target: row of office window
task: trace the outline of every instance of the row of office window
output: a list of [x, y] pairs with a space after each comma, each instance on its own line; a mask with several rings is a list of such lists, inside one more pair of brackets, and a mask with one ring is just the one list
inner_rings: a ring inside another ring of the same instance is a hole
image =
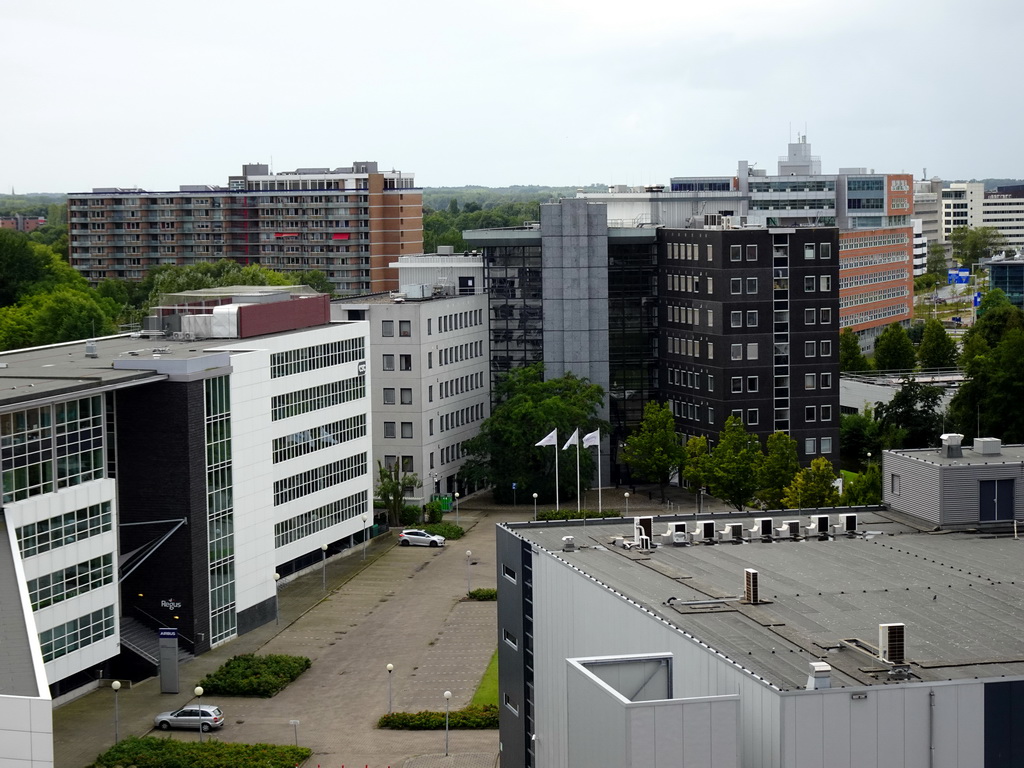
[[840, 279], [840, 290], [866, 285], [903, 280], [908, 278], [908, 270], [905, 268], [857, 274], [849, 277], [844, 277]]
[[[684, 260], [695, 261], [699, 259], [700, 255], [700, 245], [696, 243], [688, 243], [670, 242], [666, 244], [667, 246], [667, 257], [671, 260]], [[712, 244], [707, 244], [705, 249], [707, 261], [713, 261], [714, 248]]]
[[411, 439], [414, 437], [413, 422], [405, 422], [383, 421], [383, 437], [386, 439], [393, 439], [397, 437], [396, 424], [400, 424], [401, 436], [404, 439]]
[[[478, 372], [478, 373], [461, 376], [445, 381], [439, 382], [439, 398], [443, 399], [479, 389], [484, 386], [484, 372]], [[431, 387], [431, 400], [432, 402], [432, 385]]]
[[[702, 373], [698, 371], [687, 371], [675, 368], [669, 368], [667, 372], [670, 384], [693, 389], [700, 389], [701, 383]], [[714, 375], [709, 373], [706, 376], [706, 383], [707, 391], [714, 392]]]
[[820, 442], [820, 454], [831, 454], [833, 450], [833, 438], [829, 437], [821, 437], [820, 439], [812, 437], [805, 439], [804, 450], [805, 455], [817, 455], [819, 442]]
[[363, 452], [274, 482], [274, 505], [277, 506], [288, 502], [367, 474], [367, 454]]
[[461, 459], [465, 454], [465, 441], [461, 441], [452, 445], [443, 447], [440, 452], [440, 464], [443, 465]]
[[[411, 473], [415, 471], [414, 466], [415, 466], [414, 457], [410, 455], [404, 455], [400, 456], [388, 454], [384, 456], [384, 466], [388, 469], [392, 471], [399, 462], [402, 473]], [[404, 495], [411, 495], [412, 491], [407, 488]]]
[[208, 460], [206, 469], [207, 523], [210, 626], [210, 642], [216, 644], [234, 636], [237, 630], [237, 620], [235, 598], [233, 482], [233, 465], [231, 449], [231, 421], [230, 381], [228, 376], [220, 376], [204, 381], [205, 407], [205, 430]]
[[[438, 350], [438, 365], [441, 366], [479, 357], [484, 354], [482, 341], [471, 342], [471, 343], [456, 345], [444, 348]], [[432, 360], [428, 354], [428, 368], [432, 367]]]
[[744, 327], [751, 328], [756, 328], [758, 325], [758, 310], [752, 310], [742, 311], [736, 310], [730, 312], [730, 326], [734, 328], [740, 328]]
[[906, 233], [890, 232], [891, 233], [857, 236], [845, 236], [840, 238], [839, 247], [841, 252], [855, 249], [880, 247], [896, 245], [905, 245], [909, 243], [909, 238]]
[[466, 424], [481, 421], [484, 417], [484, 405], [482, 403], [471, 406], [458, 409], [449, 413], [439, 415], [440, 432], [445, 432], [449, 430], [458, 428]]
[[910, 289], [905, 285], [894, 286], [875, 291], [845, 296], [840, 299], [840, 307], [844, 308], [893, 299], [905, 297], [909, 295]]
[[[383, 390], [383, 405], [393, 405], [397, 404], [396, 398], [396, 388], [392, 387], [385, 387]], [[397, 390], [400, 394], [400, 403], [403, 405], [413, 405], [413, 399], [412, 388], [401, 388]]]
[[27, 587], [33, 611], [38, 610], [113, 582], [113, 553], [103, 555], [39, 577], [28, 581]]
[[[443, 333], [466, 328], [480, 326], [483, 322], [483, 309], [478, 309], [442, 315], [437, 318], [438, 324], [438, 332]], [[431, 319], [427, 319], [427, 334], [432, 335], [432, 326]]]
[[[399, 370], [408, 372], [412, 370], [412, 354], [397, 354], [399, 366]], [[385, 371], [395, 371], [396, 354], [382, 354], [382, 369]]]
[[[669, 321], [699, 327], [701, 324], [701, 316], [702, 308], [690, 306], [682, 306], [674, 304], [670, 304], [666, 307]], [[705, 314], [707, 327], [713, 327], [714, 319], [714, 309], [706, 309]]]
[[364, 398], [366, 394], [365, 375], [361, 374], [355, 377], [278, 395], [272, 398], [271, 408], [272, 420], [275, 421], [322, 409], [333, 407], [342, 403]]
[[25, 558], [80, 541], [112, 530], [111, 502], [107, 501], [22, 526], [15, 529], [21, 555]]
[[671, 403], [673, 412], [676, 417], [681, 419], [685, 419], [692, 422], [700, 423], [702, 413], [706, 418], [705, 423], [712, 425], [715, 423], [715, 411], [714, 407], [710, 406], [705, 407], [699, 404], [691, 402], [683, 402], [676, 400], [672, 400]]
[[344, 521], [356, 518], [368, 511], [368, 492], [364, 490], [295, 516], [275, 524], [275, 547], [279, 548], [339, 524]]
[[[699, 339], [670, 336], [667, 339], [669, 353], [697, 358], [701, 357], [702, 340]], [[714, 358], [714, 344], [710, 341], [706, 341], [706, 358], [710, 360]]]
[[881, 253], [861, 254], [842, 258], [840, 264], [841, 270], [845, 271], [862, 267], [893, 263], [905, 263], [909, 260], [908, 251], [905, 249], [895, 251], [889, 251]]
[[113, 606], [111, 605], [78, 618], [39, 633], [39, 637], [43, 660], [47, 662], [85, 647], [114, 634], [115, 623]]
[[[395, 333], [395, 320], [381, 320], [382, 337], [394, 337]], [[411, 320], [398, 320], [399, 337], [411, 337]]]
[[909, 316], [909, 310], [906, 304], [902, 303], [875, 308], [857, 313], [841, 316], [840, 323], [841, 328], [851, 327], [856, 325], [894, 317], [902, 317]]
[[[668, 291], [690, 293], [701, 293], [700, 283], [703, 278], [699, 275], [668, 273]], [[705, 276], [706, 291], [708, 295], [713, 294], [713, 276]]]
[[366, 436], [367, 429], [365, 413], [273, 439], [273, 463], [277, 463]]
[[365, 338], [359, 337], [275, 353], [271, 354], [271, 378], [275, 378], [292, 375], [365, 359]]

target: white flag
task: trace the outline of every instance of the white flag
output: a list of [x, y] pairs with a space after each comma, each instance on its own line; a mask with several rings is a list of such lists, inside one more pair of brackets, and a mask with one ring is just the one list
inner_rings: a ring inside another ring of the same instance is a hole
[[578, 445], [579, 432], [578, 427], [572, 435], [566, 442], [561, 450], [567, 450], [571, 446]]
[[553, 446], [557, 445], [557, 428], [550, 433], [540, 441], [535, 444], [537, 447], [544, 446]]
[[583, 447], [591, 447], [600, 445], [600, 430], [595, 430], [594, 432], [584, 435], [583, 440]]

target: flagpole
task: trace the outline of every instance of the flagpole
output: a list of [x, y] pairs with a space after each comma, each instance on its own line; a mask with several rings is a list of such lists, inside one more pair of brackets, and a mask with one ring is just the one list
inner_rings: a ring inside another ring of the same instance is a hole
[[554, 445], [556, 453], [555, 461], [556, 479], [555, 491], [556, 499], [556, 511], [560, 511], [559, 492], [559, 462], [561, 450], [560, 449], [560, 445], [558, 439], [558, 431], [556, 426], [555, 431], [555, 443]]
[[601, 462], [600, 437], [597, 444], [598, 449], [597, 456], [598, 473], [599, 507], [599, 517], [602, 517], [602, 497]]
[[[581, 487], [580, 478], [580, 448], [579, 441], [578, 438], [575, 446], [576, 450], [577, 489], [577, 509], [578, 513], [581, 513], [581, 495], [580, 491]], [[585, 517], [584, 519], [584, 525], [585, 523]]]

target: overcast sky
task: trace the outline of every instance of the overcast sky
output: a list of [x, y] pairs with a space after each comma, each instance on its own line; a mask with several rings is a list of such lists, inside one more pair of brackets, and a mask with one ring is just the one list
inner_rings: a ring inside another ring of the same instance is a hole
[[428, 0], [179, 0], [167, 4], [136, 0], [7, 0], [0, 11], [0, 66], [5, 83], [0, 135], [0, 192], [81, 192], [106, 185], [174, 191], [181, 184], [222, 184], [245, 163], [269, 162], [277, 172], [303, 167], [341, 167], [361, 159], [415, 174], [417, 186], [639, 184], [665, 183], [672, 175], [733, 174], [740, 158], [773, 172], [790, 139], [806, 131], [825, 172], [852, 166], [949, 178], [1024, 177], [1021, 83], [1024, 5], [1011, 0], [859, 0], [650, 0], [635, 3], [600, 0]]

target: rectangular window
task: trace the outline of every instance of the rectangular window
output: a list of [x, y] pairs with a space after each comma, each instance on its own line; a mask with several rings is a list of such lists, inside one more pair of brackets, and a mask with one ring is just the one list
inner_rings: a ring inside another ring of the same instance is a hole
[[504, 641], [510, 646], [514, 649], [518, 649], [518, 642], [516, 636], [510, 632], [506, 628], [503, 632]]
[[412, 405], [413, 400], [412, 397], [412, 388], [403, 388], [400, 390], [401, 398], [401, 404], [406, 405]]
[[742, 278], [730, 278], [730, 293], [735, 295], [736, 294], [740, 294], [742, 291]]
[[805, 259], [814, 259], [815, 255], [815, 248], [813, 243], [809, 243], [804, 245], [804, 255]]
[[831, 243], [821, 243], [819, 246], [819, 259], [831, 259]]
[[707, 374], [707, 390], [713, 392], [714, 390], [714, 376], [711, 374]]
[[805, 357], [815, 357], [816, 349], [816, 345], [814, 341], [805, 341]]
[[411, 320], [399, 320], [399, 335], [402, 337], [411, 337]]
[[825, 357], [829, 357], [831, 354], [831, 346], [832, 342], [829, 340], [824, 340], [820, 342], [820, 356]]
[[707, 309], [706, 312], [707, 325], [710, 329], [713, 325], [713, 309]]
[[433, 402], [433, 386], [429, 384], [428, 389], [428, 402]]
[[382, 337], [394, 337], [394, 320], [382, 320]]
[[706, 247], [707, 262], [713, 261], [713, 245], [709, 243]]
[[746, 323], [747, 327], [751, 327], [756, 328], [758, 325], [758, 314], [757, 310], [748, 310], [746, 314]]
[[413, 436], [413, 426], [412, 422], [401, 422], [401, 437], [404, 439], [411, 439]]
[[809, 275], [805, 277], [805, 292], [815, 292], [815, 281], [814, 276]]
[[731, 360], [742, 360], [743, 348], [743, 344], [732, 344], [730, 348], [731, 350]]
[[821, 405], [820, 408], [820, 421], [831, 421], [832, 417], [832, 405]]
[[403, 473], [414, 473], [414, 460], [413, 456], [407, 455], [403, 455], [401, 458], [401, 469]]
[[384, 388], [383, 393], [383, 403], [386, 405], [392, 405], [396, 403], [395, 394], [395, 388]]
[[809, 308], [805, 310], [805, 324], [810, 325], [815, 324], [815, 318], [816, 316], [815, 309]]
[[392, 421], [384, 421], [384, 438], [388, 439], [396, 437], [396, 423]]
[[821, 440], [821, 453], [827, 454], [832, 452], [832, 437], [822, 437]]
[[812, 390], [816, 389], [816, 373], [808, 373], [804, 375], [805, 379], [805, 390]]
[[739, 393], [743, 391], [742, 382], [742, 377], [731, 377], [731, 393]]
[[428, 369], [432, 369], [433, 366], [432, 361], [433, 360], [432, 355], [432, 351], [428, 351]]
[[820, 378], [820, 387], [823, 389], [830, 389], [832, 380], [832, 373], [821, 373]]
[[746, 345], [747, 360], [757, 360], [759, 355], [758, 352], [758, 346], [757, 342], [751, 342]]
[[730, 245], [730, 261], [734, 262], [738, 262], [742, 260], [742, 245]]
[[831, 289], [831, 275], [823, 275], [819, 277], [819, 290], [822, 292], [829, 292]]
[[805, 455], [813, 455], [816, 453], [816, 449], [817, 443], [816, 438], [806, 438], [804, 447]]
[[427, 334], [428, 336], [432, 335], [432, 320], [431, 318], [427, 318]]
[[517, 576], [516, 571], [508, 566], [503, 564], [502, 572], [504, 577], [509, 580], [513, 583], [517, 583]]
[[706, 291], [707, 295], [713, 295], [713, 277], [707, 275], [706, 280]]
[[746, 247], [746, 261], [757, 261], [757, 244], [748, 244]]
[[746, 280], [746, 294], [756, 294], [758, 289], [758, 279], [755, 277], [747, 277]]
[[392, 354], [385, 354], [382, 356], [383, 368], [384, 371], [395, 371], [395, 356]]
[[747, 416], [746, 425], [758, 425], [759, 421], [759, 411], [756, 409], [748, 409], [747, 412]]
[[518, 707], [510, 697], [508, 693], [504, 693], [504, 703], [507, 708], [518, 717], [519, 711]]
[[400, 357], [400, 371], [412, 371], [412, 356], [408, 354], [401, 354]]
[[816, 406], [805, 406], [805, 422], [812, 422], [816, 421]]
[[747, 376], [747, 392], [757, 392], [759, 389], [758, 380], [758, 376]]
[[731, 311], [730, 314], [731, 327], [737, 328], [742, 327], [743, 313], [742, 311]]
[[831, 308], [821, 308], [819, 311], [819, 322], [822, 324], [827, 324], [831, 323]]
[[891, 492], [895, 495], [900, 495], [901, 491], [900, 475], [896, 474], [892, 474], [890, 482], [891, 482]]

